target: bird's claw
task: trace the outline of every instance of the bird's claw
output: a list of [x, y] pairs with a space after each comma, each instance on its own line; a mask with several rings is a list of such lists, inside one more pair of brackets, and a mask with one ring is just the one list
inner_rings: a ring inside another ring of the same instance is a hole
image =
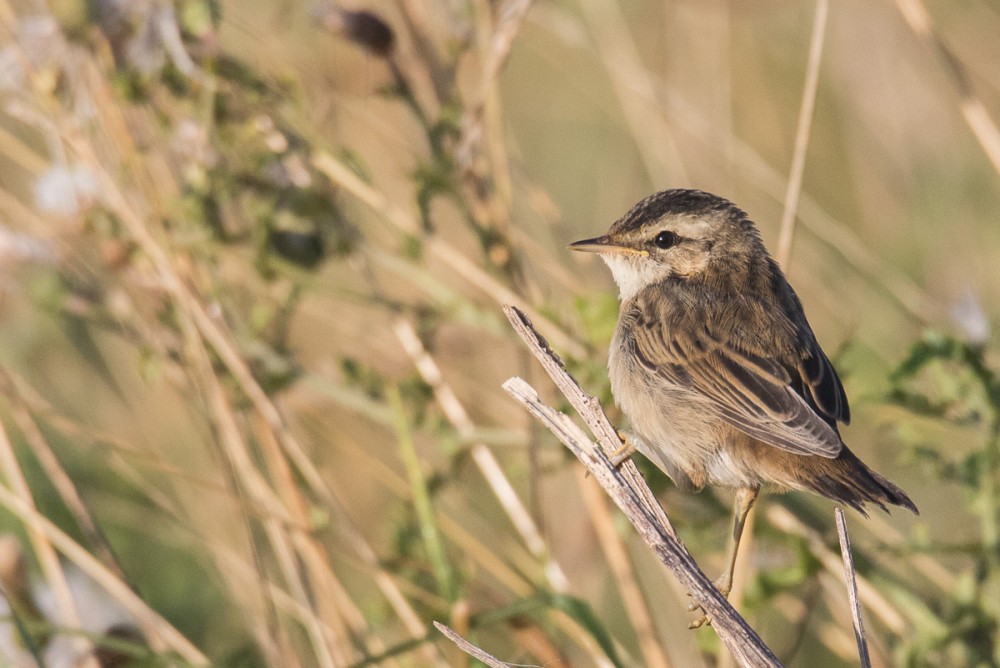
[[[704, 626], [711, 626], [711, 621], [708, 616], [702, 605], [696, 602], [693, 602], [687, 606], [687, 612], [696, 612], [700, 611], [702, 613], [700, 617], [694, 620], [689, 624], [688, 629], [695, 630]], [[687, 596], [692, 596], [689, 592]]]
[[688, 626], [688, 630], [696, 630], [704, 626], [711, 626], [712, 622], [711, 621], [706, 614], [691, 622]]
[[617, 435], [621, 441], [621, 446], [611, 453], [609, 458], [614, 467], [619, 467], [630, 458], [637, 450], [627, 433], [620, 430], [616, 430]]
[[[701, 604], [695, 601], [689, 604], [687, 608], [688, 612], [702, 612], [701, 616], [690, 623], [687, 629], [695, 630], [705, 626], [711, 626], [712, 622], [707, 613]], [[713, 584], [724, 597], [728, 599], [728, 596], [731, 590], [731, 584], [724, 575], [713, 582]], [[693, 598], [693, 594], [687, 591], [687, 596]]]

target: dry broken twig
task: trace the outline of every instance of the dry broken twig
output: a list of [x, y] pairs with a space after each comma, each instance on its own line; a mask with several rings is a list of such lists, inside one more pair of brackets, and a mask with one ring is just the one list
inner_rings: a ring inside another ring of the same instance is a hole
[[511, 668], [513, 664], [506, 663], [489, 654], [466, 640], [451, 628], [439, 622], [432, 622], [436, 628], [464, 652], [476, 659], [493, 668]]
[[607, 456], [621, 444], [617, 433], [606, 417], [598, 401], [583, 390], [566, 370], [561, 360], [538, 333], [523, 312], [508, 304], [503, 310], [511, 324], [600, 442], [600, 448], [567, 416], [542, 402], [534, 388], [520, 378], [512, 378], [504, 383], [504, 389], [521, 403], [575, 454], [612, 498], [656, 555], [675, 575], [712, 619], [715, 630], [739, 664], [745, 666], [780, 666], [778, 659], [757, 634], [718, 591], [699, 568], [677, 536], [656, 500], [631, 461], [616, 467]]

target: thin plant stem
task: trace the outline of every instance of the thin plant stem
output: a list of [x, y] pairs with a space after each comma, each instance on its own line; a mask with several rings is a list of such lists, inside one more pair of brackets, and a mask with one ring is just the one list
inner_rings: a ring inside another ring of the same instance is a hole
[[[826, 570], [838, 577], [843, 575], [841, 559], [826, 545], [820, 533], [809, 527], [784, 507], [771, 504], [766, 510], [767, 519], [772, 525], [781, 530], [805, 538], [813, 555], [817, 558]], [[857, 578], [860, 601], [893, 633], [901, 637], [906, 633], [908, 625], [901, 611], [894, 605], [865, 578], [859, 574]]]
[[859, 599], [853, 557], [844, 514], [843, 510], [839, 507], [834, 510], [838, 534], [844, 566], [844, 574], [860, 661], [862, 668], [871, 668], [871, 663]]
[[671, 664], [665, 648], [656, 635], [656, 631], [648, 605], [630, 562], [629, 557], [621, 536], [616, 530], [604, 495], [600, 487], [593, 478], [585, 476], [581, 473], [579, 483], [594, 528], [619, 590], [633, 629], [637, 637], [644, 661], [643, 665], [653, 668], [669, 668]]
[[170, 649], [177, 652], [185, 660], [197, 666], [209, 665], [208, 658], [180, 633], [166, 620], [153, 610], [122, 581], [75, 541], [4, 486], [0, 486], [0, 504], [24, 521], [42, 532], [59, 551], [102, 587], [146, 628], [152, 629], [157, 637]]
[[438, 622], [434, 622], [434, 626], [460, 649], [467, 654], [480, 661], [491, 668], [514, 668], [520, 664], [513, 664], [502, 661], [493, 656], [464, 639], [456, 632], [447, 626]]
[[[923, 323], [936, 322], [943, 313], [942, 304], [891, 262], [880, 256], [852, 229], [831, 215], [805, 191], [800, 194], [798, 217], [801, 225], [845, 261], [847, 265], [884, 292], [906, 313]], [[773, 166], [748, 142], [730, 133], [720, 133], [719, 128], [706, 122], [699, 110], [679, 93], [660, 85], [653, 92], [657, 104], [672, 118], [677, 119], [676, 130], [693, 137], [715, 153], [738, 164], [755, 186], [778, 201], [784, 201], [788, 183], [787, 176]], [[605, 56], [605, 64], [614, 80], [630, 81], [651, 78], [638, 59], [612, 59]], [[652, 134], [641, 134], [644, 143], [665, 154], [669, 149]]]
[[[549, 553], [544, 538], [493, 454], [486, 445], [480, 442], [472, 442], [471, 447], [472, 457], [494, 495], [502, 506], [528, 549], [543, 565], [549, 583], [557, 593], [569, 590], [569, 582], [561, 566]], [[475, 427], [466, 410], [449, 384], [445, 382], [437, 364], [424, 347], [412, 325], [407, 320], [396, 321], [395, 333], [417, 368], [421, 376], [433, 390], [436, 399], [444, 414], [461, 435], [468, 437], [474, 433]]]
[[12, 414], [21, 431], [31, 445], [32, 451], [68, 509], [73, 515], [78, 525], [106, 566], [114, 572], [124, 581], [128, 581], [117, 557], [80, 494], [76, 485], [62, 466], [16, 388], [6, 369], [0, 366], [0, 381], [12, 402]]
[[655, 185], [668, 184], [682, 186], [691, 183], [673, 132], [673, 126], [658, 99], [657, 85], [651, 73], [643, 65], [637, 48], [628, 30], [624, 15], [618, 3], [601, 0], [584, 0], [580, 5], [589, 28], [594, 34], [594, 46], [609, 72], [623, 114], [650, 181]]
[[387, 389], [387, 398], [395, 416], [395, 428], [401, 456], [409, 479], [414, 509], [423, 545], [435, 576], [440, 594], [450, 603], [454, 602], [457, 595], [455, 576], [441, 538], [427, 483], [411, 432], [398, 387], [392, 386]]
[[[828, 0], [817, 0], [805, 79], [799, 114], [792, 160], [781, 221], [776, 258], [783, 270], [787, 272], [791, 256], [798, 209], [816, 99], [829, 4]], [[751, 513], [747, 518], [743, 531], [743, 550], [737, 561], [730, 600], [736, 608], [741, 606], [749, 574], [750, 557], [754, 548], [754, 529], [756, 522], [756, 513]], [[723, 657], [720, 665], [724, 668], [729, 664], [729, 657]]]
[[987, 439], [983, 447], [983, 469], [980, 473], [981, 487], [981, 525], [982, 539], [986, 556], [992, 566], [1000, 562], [1000, 504], [998, 504], [997, 477], [1000, 472], [1000, 414], [996, 414], [992, 419]]
[[[28, 535], [45, 577], [55, 599], [59, 613], [59, 623], [78, 629], [81, 624], [78, 608], [70, 590], [66, 576], [50, 537], [33, 520], [22, 518], [25, 523]], [[34, 499], [23, 472], [17, 460], [12, 443], [4, 426], [0, 422], [0, 466], [11, 490], [25, 506], [37, 515]], [[80, 656], [89, 657], [83, 660], [87, 666], [93, 668], [96, 664], [85, 639], [75, 639], [74, 643]]]
[[964, 65], [935, 28], [932, 18], [921, 0], [896, 0], [895, 4], [914, 33], [941, 57], [946, 71], [956, 88], [960, 98], [959, 105], [962, 116], [997, 173], [1000, 175], [1000, 129], [990, 115], [981, 99], [972, 88], [971, 78]]
[[326, 152], [320, 152], [313, 156], [312, 163], [318, 170], [392, 224], [398, 231], [420, 238], [429, 253], [444, 263], [461, 278], [481, 290], [499, 304], [516, 303], [535, 321], [544, 334], [574, 357], [583, 358], [587, 353], [587, 348], [537, 309], [526, 304], [524, 299], [469, 259], [451, 243], [435, 235], [424, 235], [415, 218], [389, 201], [385, 194], [365, 182], [337, 158]]
[[817, 0], [806, 73], [806, 77], [799, 114], [791, 167], [786, 192], [784, 209], [781, 221], [776, 257], [779, 264], [787, 272], [793, 243], [798, 207], [810, 137], [819, 79], [819, 73], [828, 13], [829, 0]]

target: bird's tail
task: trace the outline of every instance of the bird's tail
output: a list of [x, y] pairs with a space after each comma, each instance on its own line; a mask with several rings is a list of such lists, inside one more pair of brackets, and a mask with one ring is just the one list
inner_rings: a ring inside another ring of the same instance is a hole
[[849, 506], [867, 516], [866, 503], [873, 503], [888, 513], [887, 505], [894, 505], [909, 509], [915, 514], [919, 514], [917, 507], [902, 489], [870, 468], [849, 450], [845, 447], [838, 458], [829, 461], [830, 465], [822, 469], [810, 482], [810, 488], [817, 493]]

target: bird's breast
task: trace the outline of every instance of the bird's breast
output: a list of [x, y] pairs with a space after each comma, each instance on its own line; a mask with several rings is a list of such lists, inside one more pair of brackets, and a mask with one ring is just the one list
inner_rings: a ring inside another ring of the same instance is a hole
[[639, 438], [638, 449], [683, 487], [700, 487], [707, 482], [704, 473], [723, 448], [724, 436], [728, 429], [711, 409], [711, 400], [691, 389], [671, 382], [639, 362], [634, 350], [630, 328], [620, 326], [616, 332], [609, 354], [609, 377], [616, 402], [629, 420], [632, 430]]

